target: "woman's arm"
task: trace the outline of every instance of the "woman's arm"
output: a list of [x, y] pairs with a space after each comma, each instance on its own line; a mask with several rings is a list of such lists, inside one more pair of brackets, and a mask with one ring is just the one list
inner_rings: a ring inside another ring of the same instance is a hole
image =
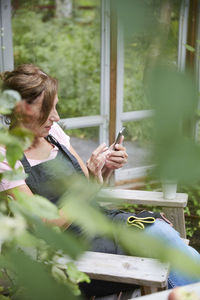
[[122, 136], [120, 143], [115, 145], [115, 150], [113, 149], [113, 145], [112, 145], [108, 148], [105, 143], [101, 144], [97, 149], [95, 149], [90, 157], [87, 162], [87, 168], [86, 166], [80, 157], [70, 144], [70, 146], [69, 151], [75, 156], [79, 163], [86, 177], [91, 177], [95, 179], [100, 183], [107, 182], [114, 169], [117, 169], [122, 167], [127, 161], [128, 155], [126, 151], [126, 149], [122, 144], [123, 140]]
[[75, 156], [79, 163], [86, 177], [88, 177], [96, 179], [99, 183], [103, 183], [103, 177], [102, 170], [104, 166], [106, 159], [108, 156], [110, 152], [108, 149], [108, 148], [105, 143], [103, 144], [101, 144], [98, 148], [93, 151], [91, 156], [90, 157], [87, 162], [87, 168], [86, 166], [80, 157], [77, 153], [73, 148], [71, 145], [69, 151]]
[[[71, 222], [68, 222], [62, 211], [62, 209], [60, 209], [59, 212], [60, 217], [53, 219], [49, 220], [51, 219], [42, 218], [42, 219], [45, 223], [53, 226], [57, 226], [65, 230], [66, 229], [71, 225]], [[16, 188], [5, 191], [6, 194], [12, 196], [15, 200], [14, 191], [17, 190], [25, 194], [30, 197], [31, 196], [33, 196], [33, 194], [29, 187], [25, 184], [17, 187]]]
[[78, 154], [70, 144], [69, 152], [70, 151], [72, 153], [79, 163], [81, 168], [83, 171], [86, 177], [89, 177], [89, 173], [87, 167], [83, 161]]
[[110, 150], [108, 148], [105, 143], [102, 143], [97, 149], [93, 151], [92, 155], [90, 157], [87, 162], [87, 167], [89, 171], [89, 174], [94, 178], [100, 183], [102, 184], [104, 182], [103, 177], [103, 173], [102, 171], [107, 159], [110, 154]]

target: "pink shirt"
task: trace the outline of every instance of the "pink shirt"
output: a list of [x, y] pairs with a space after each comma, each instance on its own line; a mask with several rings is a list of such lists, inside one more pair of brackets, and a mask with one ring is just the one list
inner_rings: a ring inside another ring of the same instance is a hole
[[[49, 133], [50, 134], [58, 140], [58, 142], [64, 145], [69, 149], [70, 145], [70, 140], [69, 136], [65, 134], [65, 133], [57, 123], [54, 123]], [[25, 184], [25, 180], [21, 180], [9, 181], [5, 179], [3, 179], [0, 183], [0, 192]], [[49, 160], [51, 160], [55, 158], [58, 152], [58, 147], [54, 146], [48, 158], [44, 160], [39, 160], [29, 159], [27, 158], [31, 166], [33, 166]], [[0, 173], [2, 173], [6, 171], [10, 171], [11, 169], [6, 160], [6, 159], [2, 162], [0, 162]], [[24, 168], [23, 167], [22, 163], [20, 161], [16, 161], [15, 169], [17, 169], [20, 167]], [[6, 150], [5, 148], [0, 146], [0, 152], [4, 157], [6, 154]]]

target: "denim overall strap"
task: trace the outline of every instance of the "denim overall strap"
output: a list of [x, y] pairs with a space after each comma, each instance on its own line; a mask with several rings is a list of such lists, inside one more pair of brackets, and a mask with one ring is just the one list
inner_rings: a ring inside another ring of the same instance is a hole
[[31, 166], [27, 159], [25, 155], [23, 155], [23, 159], [22, 157], [21, 162], [24, 168], [25, 173], [29, 174], [31, 171]]
[[50, 143], [58, 147], [58, 149], [62, 151], [68, 158], [71, 162], [77, 172], [83, 175], [84, 175], [82, 168], [80, 166], [79, 162], [77, 160], [64, 145], [60, 144], [56, 139], [56, 138], [51, 135], [48, 135], [48, 136], [44, 138]]

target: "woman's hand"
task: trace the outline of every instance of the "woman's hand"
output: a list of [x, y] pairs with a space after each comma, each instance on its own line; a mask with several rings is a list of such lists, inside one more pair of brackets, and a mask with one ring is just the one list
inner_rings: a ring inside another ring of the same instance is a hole
[[[105, 164], [105, 168], [112, 169], [110, 170], [118, 169], [124, 166], [125, 163], [127, 163], [128, 155], [126, 151], [126, 148], [121, 144], [116, 144], [115, 146], [115, 150], [110, 150], [110, 154], [109, 157], [107, 157]], [[112, 148], [110, 149], [113, 149], [113, 145], [111, 145]]]
[[118, 169], [124, 166], [125, 163], [127, 162], [128, 156], [126, 149], [122, 144], [123, 140], [124, 140], [124, 136], [122, 136], [119, 144], [116, 144], [115, 147], [113, 143], [109, 148], [110, 149], [110, 153], [106, 160], [105, 164], [102, 170], [103, 177], [105, 182], [107, 183], [113, 171], [113, 170]]
[[110, 151], [110, 153], [109, 157], [107, 157], [105, 164], [104, 169], [106, 168], [110, 170], [118, 169], [124, 166], [124, 165], [127, 161], [128, 157], [128, 155], [126, 151], [126, 148], [122, 145], [124, 138], [124, 136], [122, 136], [119, 143], [114, 146], [114, 144], [113, 144], [109, 147]]
[[90, 174], [91, 175], [97, 179], [100, 183], [104, 183], [103, 182], [102, 170], [111, 151], [110, 150], [106, 145], [107, 144], [103, 143], [95, 150], [94, 151], [91, 156], [87, 162], [87, 167]]

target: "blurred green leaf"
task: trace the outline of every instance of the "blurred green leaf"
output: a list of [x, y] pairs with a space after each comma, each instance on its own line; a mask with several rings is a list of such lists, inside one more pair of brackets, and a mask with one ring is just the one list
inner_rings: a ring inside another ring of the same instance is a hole
[[[48, 271], [48, 267], [41, 263], [34, 261], [24, 254], [19, 252], [13, 251], [9, 251], [5, 256], [0, 258], [0, 265], [5, 266], [9, 269], [13, 271], [17, 274], [16, 280], [18, 285], [24, 287], [24, 291], [20, 296], [20, 300], [24, 299], [36, 300], [40, 299], [47, 300], [53, 300], [57, 299], [62, 300], [66, 300], [66, 298], [70, 300], [77, 299], [72, 294], [68, 287], [60, 284], [53, 279]], [[30, 276], [27, 275], [30, 274]]]
[[18, 141], [22, 147], [23, 149], [27, 149], [32, 143], [33, 142], [34, 134], [29, 130], [25, 128], [21, 128], [17, 127], [10, 130], [9, 129], [9, 134], [14, 137], [18, 139]]
[[10, 144], [19, 144], [18, 139], [13, 136], [9, 135], [8, 131], [2, 132], [1, 130], [0, 135], [0, 144], [6, 146]]
[[[75, 258], [79, 255], [85, 250], [87, 246], [81, 237], [77, 240], [73, 233], [68, 230], [66, 232], [62, 232], [59, 230], [43, 223], [38, 217], [45, 218], [58, 218], [58, 210], [56, 206], [51, 203], [47, 200], [39, 196], [27, 197], [23, 194], [17, 191], [15, 194], [17, 201], [9, 201], [9, 206], [11, 210], [14, 214], [21, 212], [32, 226], [33, 233], [36, 238], [42, 239], [50, 246], [55, 250], [60, 250], [60, 249], [73, 258]], [[40, 202], [44, 200], [44, 204]], [[36, 198], [36, 204], [34, 202]]]
[[9, 180], [10, 181], [21, 180], [25, 180], [27, 178], [27, 174], [25, 173], [24, 172], [22, 168], [22, 167], [17, 168], [19, 169], [15, 169], [11, 171], [6, 171], [1, 175], [3, 175], [3, 179]]
[[0, 152], [0, 162], [1, 162], [5, 159], [4, 154], [3, 156]]
[[187, 44], [185, 44], [186, 49], [190, 51], [191, 52], [195, 52], [195, 48], [194, 48], [191, 46]]
[[90, 283], [90, 279], [87, 274], [84, 273], [79, 271], [73, 262], [69, 262], [68, 264], [67, 262], [67, 267], [66, 271], [70, 279], [73, 283], [77, 283], [84, 282]]
[[[95, 198], [95, 191], [97, 194], [97, 188], [90, 183], [86, 186], [83, 181], [73, 183], [67, 197], [66, 195], [62, 199], [63, 209], [67, 215], [74, 223], [79, 225], [91, 238], [99, 235], [104, 237], [107, 236], [116, 241], [117, 245], [120, 245], [129, 255], [158, 258], [166, 262], [170, 262], [174, 267], [179, 269], [186, 273], [196, 276], [200, 276], [200, 264], [193, 260], [188, 256], [169, 245], [168, 245], [163, 241], [147, 234], [139, 230], [127, 227], [125, 223], [121, 223], [113, 222], [101, 212], [95, 208], [91, 200]], [[80, 196], [80, 190], [82, 191]], [[82, 212], [78, 214], [77, 212]]]
[[85, 249], [86, 251], [86, 243], [81, 236], [78, 240], [77, 238], [73, 233], [68, 230], [65, 232], [57, 232], [52, 228], [49, 227], [40, 221], [38, 220], [31, 220], [34, 225], [34, 233], [37, 238], [42, 239], [49, 245], [54, 249], [59, 250], [61, 250], [66, 254], [73, 258], [77, 258]]
[[[86, 181], [80, 179], [75, 181], [69, 180], [71, 184], [66, 193], [61, 197], [60, 201], [60, 205], [62, 208], [63, 214], [65, 214], [68, 219], [73, 221], [79, 226], [83, 227], [86, 232], [90, 235], [99, 234], [106, 234], [110, 233], [110, 227], [109, 223], [104, 215], [98, 211], [98, 206], [95, 202], [97, 198], [97, 193], [99, 190], [99, 186]], [[87, 203], [93, 203], [92, 206]]]
[[6, 158], [9, 164], [13, 169], [15, 165], [17, 160], [18, 160], [22, 159], [23, 155], [23, 151], [21, 146], [18, 144], [9, 144], [8, 146], [7, 144], [6, 151]]
[[39, 244], [40, 246], [40, 242], [34, 235], [27, 231], [24, 232], [24, 233], [20, 235], [15, 237], [15, 241], [19, 247], [29, 247], [36, 248]]
[[4, 215], [0, 213], [0, 242], [2, 243], [6, 241], [12, 241], [14, 238], [19, 236], [25, 232], [26, 228], [26, 222], [22, 216], [18, 215], [15, 217], [11, 217]]
[[7, 296], [1, 295], [0, 296], [0, 300], [11, 300], [11, 298]]
[[4, 90], [0, 95], [0, 113], [3, 114], [7, 114], [11, 113], [12, 110], [15, 106], [17, 102], [21, 100], [21, 96], [20, 95], [17, 91], [13, 90]]
[[58, 209], [55, 205], [45, 198], [41, 196], [37, 195], [30, 196], [18, 191], [19, 190], [14, 190], [14, 194], [17, 200], [17, 202], [10, 201], [9, 205], [12, 207], [12, 206], [16, 206], [24, 212], [43, 218], [51, 219], [55, 219], [59, 217], [59, 213]]
[[[133, 34], [137, 35], [145, 32], [148, 35], [152, 35], [152, 34], [154, 30], [154, 33], [158, 31], [158, 20], [153, 16], [155, 15], [154, 6], [150, 1], [130, 0], [126, 0], [122, 1], [118, 0], [111, 1], [112, 6], [112, 10], [118, 12], [120, 22], [124, 27], [124, 31], [125, 35], [127, 35], [132, 36]], [[146, 30], [148, 27], [148, 31]]]
[[199, 155], [199, 146], [196, 145], [192, 137], [188, 137], [183, 128], [183, 124], [187, 123], [189, 119], [194, 121], [196, 113], [198, 100], [198, 94], [194, 79], [190, 74], [184, 73], [186, 74], [180, 73], [173, 69], [165, 66], [157, 66], [151, 73], [151, 77], [149, 80], [149, 85], [148, 94], [153, 106], [155, 110], [155, 115], [154, 119], [155, 125], [155, 134], [154, 139], [155, 149], [154, 153], [157, 164], [157, 175], [161, 178], [173, 179], [185, 182], [190, 182], [199, 178], [199, 174], [197, 164], [195, 168], [195, 163], [199, 164], [196, 160]]

